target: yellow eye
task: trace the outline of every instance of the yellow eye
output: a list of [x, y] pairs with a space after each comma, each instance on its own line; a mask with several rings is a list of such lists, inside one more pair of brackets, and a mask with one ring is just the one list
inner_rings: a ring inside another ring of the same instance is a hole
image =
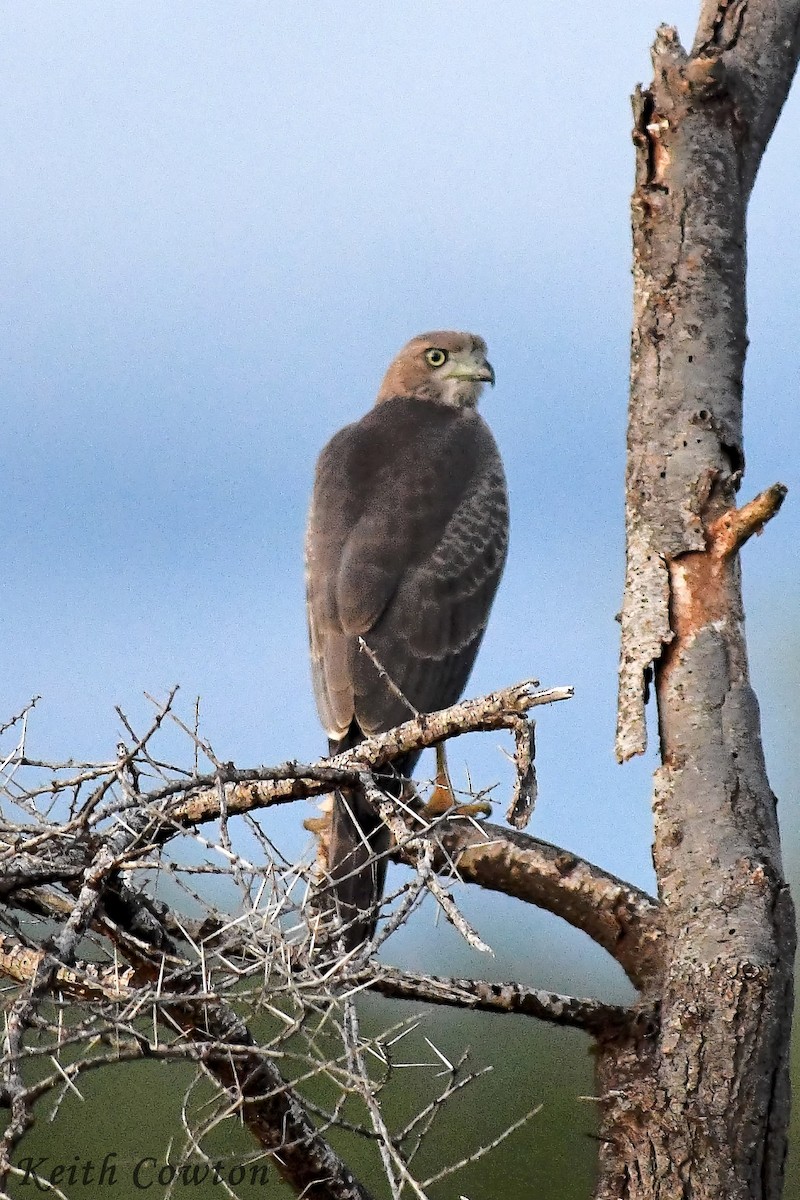
[[446, 351], [439, 348], [430, 348], [425, 353], [425, 357], [428, 364], [432, 367], [437, 368], [442, 366], [448, 360], [448, 355]]

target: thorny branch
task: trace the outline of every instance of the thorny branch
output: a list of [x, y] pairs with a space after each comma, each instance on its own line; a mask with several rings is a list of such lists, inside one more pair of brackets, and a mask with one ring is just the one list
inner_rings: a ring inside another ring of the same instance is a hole
[[[637, 953], [645, 963], [658, 937], [655, 902], [590, 865], [524, 835], [453, 814], [429, 820], [417, 806], [385, 795], [378, 772], [397, 756], [471, 730], [508, 728], [514, 736], [517, 774], [511, 808], [521, 824], [530, 810], [535, 785], [532, 726], [524, 715], [532, 708], [569, 697], [570, 688], [538, 692], [530, 682], [412, 720], [334, 759], [240, 772], [219, 760], [197, 730], [175, 714], [173, 691], [140, 737], [120, 712], [130, 742], [107, 764], [48, 763], [28, 757], [24, 736], [7, 755], [0, 836], [0, 893], [7, 902], [0, 934], [0, 970], [11, 983], [2, 1069], [4, 1094], [10, 1113], [0, 1145], [0, 1172], [14, 1172], [13, 1152], [34, 1118], [33, 1105], [51, 1090], [59, 1093], [58, 1107], [83, 1072], [141, 1056], [194, 1061], [219, 1087], [217, 1118], [195, 1123], [183, 1112], [202, 1155], [202, 1129], [239, 1115], [294, 1188], [308, 1197], [365, 1197], [369, 1194], [327, 1142], [327, 1131], [340, 1124], [380, 1147], [387, 1177], [422, 1200], [426, 1192], [411, 1170], [412, 1160], [447, 1099], [475, 1078], [458, 1063], [443, 1094], [422, 1106], [418, 1120], [392, 1133], [381, 1112], [381, 1093], [389, 1084], [399, 1042], [362, 1036], [351, 1000], [360, 991], [484, 1011], [522, 1014], [602, 1035], [637, 1019], [635, 1012], [593, 1000], [557, 995], [524, 985], [401, 973], [371, 958], [429, 892], [473, 949], [489, 949], [461, 914], [447, 881], [471, 880], [559, 912], [610, 949], [628, 969]], [[413, 864], [416, 873], [394, 894], [373, 945], [335, 960], [320, 951], [319, 918], [308, 901], [317, 883], [312, 862], [288, 863], [248, 815], [250, 811], [358, 780], [394, 834], [393, 854]], [[190, 769], [164, 764], [153, 749], [154, 741], [168, 719], [188, 734], [192, 755]], [[205, 882], [226, 876], [237, 885], [241, 901], [237, 915], [218, 912]], [[233, 818], [241, 817], [261, 844], [257, 863], [245, 851]], [[203, 862], [190, 865], [171, 853], [171, 843], [189, 840], [201, 848]], [[319, 1082], [337, 1084], [341, 1098], [331, 1108], [319, 1103]], [[33, 1079], [26, 1065], [49, 1055], [55, 1072]], [[181, 912], [175, 891], [206, 913], [200, 918]], [[272, 1030], [257, 1044], [247, 1025], [256, 1018]], [[170, 906], [160, 898], [158, 880], [172, 880]], [[198, 829], [213, 818], [219, 821], [218, 836]], [[200, 755], [213, 764], [214, 772], [198, 773]], [[30, 705], [6, 729], [24, 725]], [[359, 1096], [364, 1119], [349, 1111]], [[64, 1056], [69, 1047], [85, 1047], [86, 1054]], [[385, 1064], [376, 1080], [369, 1062]], [[436, 1179], [460, 1167], [442, 1165]]]
[[[251, 787], [243, 786], [247, 781], [232, 780], [233, 786], [226, 789], [228, 810], [231, 815], [295, 799], [323, 794], [335, 783], [354, 783], [354, 774], [364, 770], [377, 771], [411, 751], [427, 748], [464, 733], [516, 728], [519, 717], [534, 707], [568, 699], [573, 695], [571, 687], [536, 692], [536, 681], [528, 681], [475, 700], [468, 700], [438, 712], [420, 715], [386, 733], [368, 738], [352, 749], [308, 769], [298, 767], [296, 763], [287, 764], [254, 780]], [[197, 788], [196, 794], [184, 789], [190, 797], [171, 814], [176, 823], [193, 824], [219, 816], [219, 797], [214, 787]], [[337, 779], [333, 772], [341, 772]]]

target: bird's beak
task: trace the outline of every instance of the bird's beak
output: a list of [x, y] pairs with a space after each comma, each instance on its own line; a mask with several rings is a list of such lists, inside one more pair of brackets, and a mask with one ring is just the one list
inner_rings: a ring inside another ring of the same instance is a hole
[[474, 359], [468, 362], [454, 362], [447, 374], [448, 378], [456, 378], [481, 382], [487, 382], [493, 387], [495, 383], [495, 373], [491, 364], [485, 358], [478, 364]]

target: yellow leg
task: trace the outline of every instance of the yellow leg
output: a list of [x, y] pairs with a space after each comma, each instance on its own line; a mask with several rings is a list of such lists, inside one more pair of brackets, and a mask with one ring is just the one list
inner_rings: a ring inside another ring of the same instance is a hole
[[486, 803], [460, 805], [456, 803], [455, 794], [449, 774], [444, 743], [439, 743], [436, 747], [436, 759], [437, 769], [434, 790], [423, 810], [423, 814], [428, 818], [432, 818], [440, 816], [452, 809], [455, 815], [461, 815], [470, 816], [491, 814], [491, 806]]

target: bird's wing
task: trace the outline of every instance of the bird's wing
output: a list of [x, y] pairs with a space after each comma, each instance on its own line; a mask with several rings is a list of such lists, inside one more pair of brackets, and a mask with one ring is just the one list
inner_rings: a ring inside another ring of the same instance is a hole
[[331, 442], [319, 459], [306, 532], [305, 553], [306, 608], [308, 625], [313, 689], [321, 722], [331, 741], [340, 740], [350, 727], [353, 717], [353, 690], [350, 676], [348, 640], [339, 621], [336, 604], [336, 578], [346, 535], [347, 515], [337, 498], [337, 487], [341, 490], [341, 484], [329, 467]]
[[477, 654], [506, 557], [508, 537], [508, 508], [504, 471], [491, 435], [480, 447], [474, 475], [463, 483], [460, 500], [442, 528], [436, 545], [424, 557], [408, 563], [391, 598], [378, 621], [363, 637], [372, 654], [363, 652], [353, 657], [354, 705], [360, 728], [366, 733], [377, 732], [409, 719], [414, 711], [428, 712], [454, 703], [462, 694]]
[[[508, 520], [503, 468], [491, 434], [476, 412], [466, 418], [432, 405], [398, 401], [381, 405], [331, 439], [318, 464], [306, 545], [308, 612], [315, 693], [322, 722], [333, 742], [344, 738], [354, 718], [364, 733], [380, 731], [409, 718], [414, 710], [428, 711], [455, 701], [464, 687], [482, 635], [505, 558]], [[363, 638], [372, 654], [361, 649], [359, 638]]]
[[380, 501], [386, 492], [379, 479], [391, 457], [384, 440], [365, 420], [341, 429], [325, 447], [318, 461], [307, 528], [305, 549], [307, 606], [313, 686], [321, 721], [332, 743], [343, 739], [355, 716], [352, 662], [353, 647], [359, 634], [366, 633], [379, 618], [395, 588], [403, 562], [386, 553], [386, 546], [392, 544], [387, 507]]

